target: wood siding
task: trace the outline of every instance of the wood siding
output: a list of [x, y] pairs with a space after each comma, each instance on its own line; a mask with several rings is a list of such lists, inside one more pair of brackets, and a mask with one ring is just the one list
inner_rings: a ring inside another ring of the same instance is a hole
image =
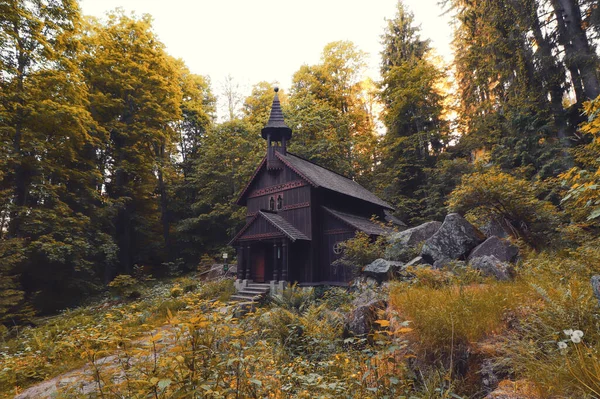
[[262, 217], [259, 217], [242, 235], [239, 239], [241, 241], [256, 240], [269, 239], [274, 238], [283, 237], [283, 234], [266, 220]]
[[320, 214], [322, 222], [321, 227], [321, 241], [319, 261], [319, 273], [320, 281], [337, 282], [345, 282], [350, 281], [353, 276], [352, 267], [344, 266], [337, 266], [333, 265], [334, 261], [340, 258], [340, 255], [334, 253], [333, 248], [335, 244], [349, 239], [355, 236], [355, 230], [351, 227], [321, 209]]

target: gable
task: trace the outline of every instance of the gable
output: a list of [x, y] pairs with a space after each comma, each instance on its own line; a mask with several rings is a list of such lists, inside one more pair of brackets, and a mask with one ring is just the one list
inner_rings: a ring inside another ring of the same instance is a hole
[[311, 185], [309, 182], [287, 166], [277, 173], [268, 173], [266, 166], [266, 156], [259, 166], [246, 186], [240, 194], [236, 203], [242, 206], [246, 206], [248, 199], [286, 190]]
[[244, 241], [249, 241], [276, 238], [288, 238], [293, 242], [297, 240], [309, 240], [309, 238], [280, 216], [276, 214], [259, 211], [238, 233], [234, 239], [228, 244], [232, 246], [235, 242]]
[[257, 190], [267, 190], [278, 191], [289, 188], [293, 188], [293, 183], [299, 186], [308, 184], [314, 187], [318, 187], [371, 203], [380, 207], [391, 210], [395, 209], [391, 205], [384, 201], [356, 182], [350, 179], [290, 153], [284, 154], [277, 152], [275, 154], [283, 163], [285, 167], [280, 173], [272, 174], [268, 173], [266, 167], [266, 157], [261, 161], [247, 185], [240, 194], [236, 203], [239, 205], [244, 206], [249, 195]]

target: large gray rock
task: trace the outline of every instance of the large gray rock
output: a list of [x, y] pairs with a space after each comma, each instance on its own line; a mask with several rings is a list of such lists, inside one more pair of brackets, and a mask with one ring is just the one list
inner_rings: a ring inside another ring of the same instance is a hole
[[420, 265], [429, 265], [421, 256], [417, 256], [404, 265], [405, 268], [412, 267]]
[[447, 215], [442, 225], [436, 233], [426, 241], [422, 248], [421, 255], [428, 263], [434, 264], [435, 261], [446, 259], [465, 259], [472, 249], [474, 248], [484, 240], [484, 236], [473, 226], [465, 219], [457, 213]]
[[593, 290], [593, 291], [600, 305], [600, 275], [595, 275], [591, 277], [591, 282]]
[[507, 241], [494, 236], [492, 236], [476, 247], [470, 254], [468, 258], [469, 261], [475, 258], [485, 256], [494, 256], [502, 262], [515, 262], [519, 253], [519, 248]]
[[392, 275], [399, 272], [404, 268], [404, 263], [396, 261], [392, 261], [380, 258], [367, 265], [363, 270], [365, 276], [374, 278], [379, 282], [385, 281], [389, 279]]
[[510, 279], [512, 272], [512, 268], [509, 263], [503, 262], [494, 256], [484, 256], [480, 257], [476, 257], [469, 262], [468, 266], [475, 269], [480, 270], [483, 276], [490, 277], [494, 277], [501, 281], [506, 281]]
[[[389, 245], [385, 255], [389, 259], [403, 259], [409, 253], [411, 248], [414, 248], [434, 235], [442, 225], [442, 223], [437, 221], [432, 221], [420, 225], [391, 235], [389, 239]], [[404, 260], [407, 260], [414, 256], [414, 253], [412, 256]]]
[[378, 311], [383, 310], [387, 307], [387, 302], [379, 299], [375, 299], [366, 303], [359, 305], [352, 311], [348, 315], [346, 321], [346, 329], [351, 335], [358, 336], [369, 334], [373, 330], [375, 321], [378, 320]]
[[483, 225], [479, 226], [479, 230], [487, 237], [496, 236], [502, 238], [507, 238], [510, 236], [510, 232], [506, 230], [506, 228], [502, 225], [498, 219], [494, 218], [490, 218], [490, 219], [484, 222]]

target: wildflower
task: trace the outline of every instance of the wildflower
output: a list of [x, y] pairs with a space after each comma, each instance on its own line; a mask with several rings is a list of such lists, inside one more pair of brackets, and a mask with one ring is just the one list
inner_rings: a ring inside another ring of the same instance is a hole
[[558, 342], [558, 346], [560, 350], [563, 350], [567, 348], [567, 344], [563, 341], [559, 341], [561, 342]]
[[583, 333], [581, 330], [575, 330], [574, 332], [573, 330], [572, 337], [574, 337], [575, 336], [579, 338], [582, 338], [584, 334]]
[[563, 330], [564, 334], [570, 337], [573, 333], [573, 330], [571, 329], [566, 329], [568, 330]]

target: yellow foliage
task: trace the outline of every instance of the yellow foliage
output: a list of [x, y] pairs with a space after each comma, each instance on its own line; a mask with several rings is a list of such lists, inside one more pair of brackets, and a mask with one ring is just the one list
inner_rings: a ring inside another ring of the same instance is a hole
[[502, 224], [516, 238], [522, 238], [532, 245], [538, 247], [541, 242], [547, 242], [549, 237], [554, 233], [559, 221], [557, 209], [548, 201], [539, 200], [536, 196], [536, 190], [530, 181], [521, 180], [495, 167], [464, 176], [460, 185], [451, 193], [448, 205], [451, 211], [462, 213], [477, 224], [481, 224], [491, 220], [495, 220]]

